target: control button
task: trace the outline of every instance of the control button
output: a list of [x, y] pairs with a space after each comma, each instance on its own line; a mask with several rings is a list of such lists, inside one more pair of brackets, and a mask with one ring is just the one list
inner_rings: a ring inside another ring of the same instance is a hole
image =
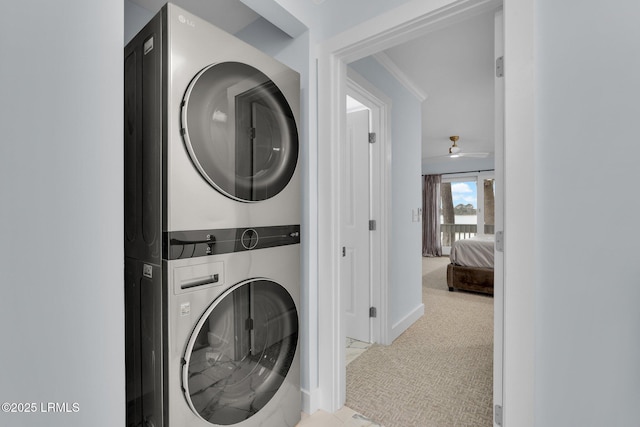
[[259, 238], [257, 231], [253, 229], [246, 229], [243, 233], [241, 237], [241, 242], [244, 248], [249, 250], [254, 248], [257, 246]]

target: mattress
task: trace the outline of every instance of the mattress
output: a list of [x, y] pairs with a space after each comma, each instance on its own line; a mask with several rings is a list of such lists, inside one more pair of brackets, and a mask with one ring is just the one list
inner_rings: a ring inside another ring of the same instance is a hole
[[495, 239], [493, 235], [477, 235], [475, 237], [454, 242], [450, 254], [450, 259], [453, 264], [463, 266], [471, 267], [494, 268], [494, 251]]

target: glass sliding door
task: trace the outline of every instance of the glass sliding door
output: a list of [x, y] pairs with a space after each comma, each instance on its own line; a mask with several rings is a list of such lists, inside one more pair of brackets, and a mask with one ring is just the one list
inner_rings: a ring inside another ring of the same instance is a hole
[[440, 189], [440, 202], [441, 240], [444, 253], [449, 253], [451, 245], [456, 241], [470, 238], [480, 234], [494, 234], [494, 186], [493, 173], [482, 173], [480, 174], [467, 174], [459, 176], [443, 177]]

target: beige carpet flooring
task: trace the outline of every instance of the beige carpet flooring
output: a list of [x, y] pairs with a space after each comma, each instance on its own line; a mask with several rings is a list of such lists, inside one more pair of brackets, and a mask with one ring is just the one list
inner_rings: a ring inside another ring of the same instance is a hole
[[423, 302], [425, 306], [425, 315], [415, 323], [389, 346], [374, 345], [361, 356], [347, 366], [347, 406], [386, 427], [441, 427], [462, 426], [477, 427], [492, 426], [493, 303], [493, 298], [482, 295], [460, 292], [449, 292], [446, 283], [446, 268], [448, 257], [436, 258], [423, 258]]

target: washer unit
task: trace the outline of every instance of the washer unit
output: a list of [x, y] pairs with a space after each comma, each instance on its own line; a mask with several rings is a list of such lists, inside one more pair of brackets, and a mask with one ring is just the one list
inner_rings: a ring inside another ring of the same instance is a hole
[[301, 415], [298, 341], [299, 259], [299, 244], [196, 259], [186, 259], [167, 263], [168, 283], [167, 287], [169, 336], [168, 341], [168, 370], [169, 426], [211, 427], [215, 425], [287, 427], [297, 425]]
[[232, 36], [170, 3], [166, 5], [125, 48], [125, 310], [127, 427], [177, 427], [192, 426], [277, 427], [294, 426], [301, 419], [298, 338], [298, 305], [300, 289], [300, 189], [298, 149], [299, 74]]
[[[174, 254], [160, 266], [127, 257], [125, 266], [127, 403], [127, 426], [164, 427], [203, 427], [222, 426], [245, 427], [294, 427], [301, 419], [301, 409], [298, 306], [300, 297], [300, 234], [298, 226], [217, 230], [208, 241], [199, 243], [172, 241], [168, 253]], [[202, 256], [209, 249], [210, 255]]]

